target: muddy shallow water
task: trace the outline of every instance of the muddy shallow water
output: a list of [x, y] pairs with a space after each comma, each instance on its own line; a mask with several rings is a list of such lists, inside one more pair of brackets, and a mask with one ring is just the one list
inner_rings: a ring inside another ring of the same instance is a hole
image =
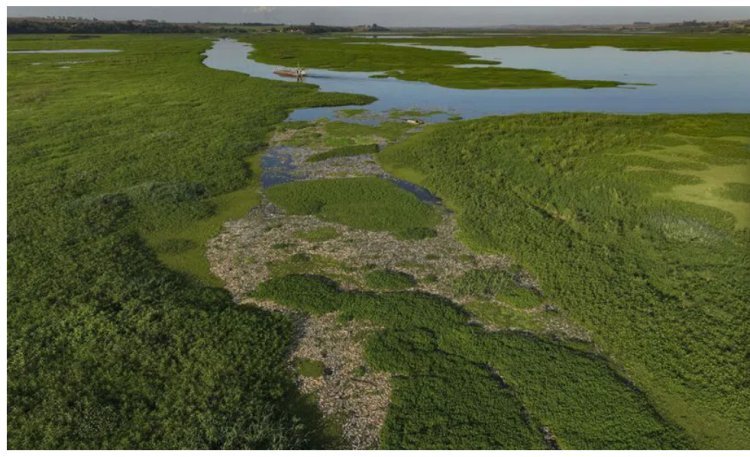
[[261, 184], [264, 189], [272, 186], [297, 180], [323, 178], [337, 169], [344, 168], [340, 166], [346, 164], [350, 170], [349, 176], [375, 175], [388, 180], [405, 190], [413, 194], [422, 201], [429, 204], [441, 204], [440, 199], [426, 189], [410, 182], [396, 178], [386, 173], [375, 163], [370, 155], [355, 156], [330, 159], [322, 163], [301, 165], [314, 152], [310, 149], [280, 145], [275, 145], [268, 148], [261, 159], [262, 172], [261, 177]]

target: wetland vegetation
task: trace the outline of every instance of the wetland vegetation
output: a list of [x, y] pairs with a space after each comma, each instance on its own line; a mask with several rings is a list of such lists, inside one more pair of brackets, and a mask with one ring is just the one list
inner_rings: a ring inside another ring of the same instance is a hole
[[392, 46], [392, 44], [416, 44], [436, 46], [481, 47], [510, 46], [530, 46], [560, 49], [604, 46], [641, 51], [666, 51], [671, 50], [701, 52], [729, 51], [750, 52], [750, 34], [711, 35], [707, 34], [680, 35], [668, 34], [630, 35], [626, 34], [580, 35], [551, 35], [547, 34], [486, 36], [469, 35], [446, 38], [425, 36], [402, 38], [390, 38], [386, 35], [376, 39], [354, 36], [330, 37], [324, 38], [294, 35], [264, 34], [243, 38], [254, 46], [251, 57], [260, 62], [279, 65], [289, 65], [295, 62], [307, 67], [347, 71], [378, 72], [372, 77], [391, 77], [409, 81], [421, 81], [450, 88], [469, 89], [579, 88], [614, 87], [624, 83], [614, 81], [569, 79], [548, 71], [504, 67], [494, 60], [483, 60], [456, 50], [428, 49], [409, 46]]
[[345, 157], [366, 154], [378, 153], [378, 144], [363, 144], [359, 145], [343, 146], [331, 149], [330, 150], [312, 155], [307, 160], [311, 162], [317, 162], [336, 157]]
[[[748, 205], [725, 196], [750, 179], [750, 149], [746, 115], [628, 117], [594, 114], [561, 114], [491, 118], [434, 127], [380, 153], [381, 162], [395, 174], [415, 178], [449, 202], [458, 215], [462, 239], [477, 250], [508, 253], [536, 277], [547, 294], [592, 333], [600, 346], [655, 402], [665, 415], [681, 426], [702, 446], [745, 447], [750, 419], [744, 406], [750, 399], [750, 391], [743, 380], [748, 368], [746, 353], [748, 310]], [[715, 176], [709, 189], [698, 176]], [[702, 187], [699, 203], [691, 192]]]
[[[509, 88], [576, 88], [615, 87], [621, 83], [613, 81], [578, 80], [567, 79], [548, 71], [499, 67], [495, 61], [477, 59], [457, 51], [431, 50], [405, 46], [392, 46], [365, 41], [353, 46], [351, 37], [327, 37], [323, 39], [304, 36], [270, 34], [250, 36], [244, 39], [254, 46], [252, 58], [260, 62], [279, 65], [290, 65], [294, 63], [308, 67], [350, 71], [383, 72], [376, 76], [387, 76], [410, 81], [422, 81], [444, 87], [468, 89]], [[476, 68], [456, 67], [463, 64], [484, 65], [488, 68]]]
[[[748, 373], [750, 250], [750, 114], [687, 115], [531, 114], [429, 124], [429, 117], [447, 113], [419, 108], [392, 111], [370, 126], [367, 108], [344, 108], [334, 120], [283, 122], [292, 110], [308, 107], [366, 105], [372, 97], [319, 91], [312, 85], [268, 80], [205, 67], [201, 57], [212, 39], [186, 35], [103, 35], [82, 39], [67, 35], [18, 35], [8, 41], [11, 50], [116, 48], [122, 52], [85, 55], [8, 55], [8, 443], [11, 448], [175, 448], [594, 449], [747, 448], [750, 429]], [[546, 71], [502, 68], [458, 52], [370, 43], [371, 39], [346, 35], [309, 36], [268, 32], [239, 36], [254, 45], [253, 58], [266, 63], [355, 71], [458, 88], [612, 87], [618, 82], [567, 79]], [[488, 36], [395, 38], [388, 41], [458, 46], [614, 47], [655, 50], [750, 51], [747, 36], [667, 35], [640, 36]], [[295, 169], [283, 182], [261, 185], [261, 155], [279, 148]], [[408, 125], [403, 117], [428, 118], [428, 125]], [[441, 200], [421, 198], [416, 190], [433, 192]], [[407, 188], [394, 177], [423, 187]]]
[[429, 232], [422, 229], [433, 228], [440, 218], [432, 207], [390, 182], [379, 178], [363, 177], [292, 182], [271, 187], [267, 192], [270, 200], [291, 214], [315, 215], [326, 221], [339, 222], [355, 228], [389, 231], [398, 236], [421, 238], [420, 233], [429, 236]]
[[598, 46], [606, 46], [639, 51], [682, 51], [705, 52], [727, 51], [750, 52], [750, 34], [694, 34], [656, 33], [652, 34], [604, 33], [590, 34], [518, 33], [498, 35], [470, 35], [447, 37], [432, 37], [428, 35], [405, 38], [389, 38], [385, 34], [377, 40], [358, 38], [357, 42], [397, 42], [442, 46], [486, 47], [503, 46], [530, 46], [562, 49]]
[[439, 297], [413, 292], [366, 293], [340, 291], [334, 282], [322, 277], [292, 275], [266, 281], [256, 289], [255, 296], [314, 314], [338, 311], [343, 319], [360, 319], [380, 325], [384, 329], [372, 335], [366, 344], [367, 361], [373, 368], [396, 373], [392, 402], [382, 435], [382, 446], [386, 448], [491, 448], [527, 449], [548, 447], [541, 430], [544, 425], [555, 431], [555, 440], [566, 447], [583, 448], [666, 448], [685, 445], [680, 433], [661, 419], [643, 395], [614, 373], [603, 360], [589, 354], [522, 334], [484, 332], [468, 325], [468, 314], [452, 303]]
[[223, 220], [240, 217], [257, 202], [257, 161], [247, 160], [262, 147], [272, 129], [295, 107], [367, 102], [359, 96], [315, 92], [315, 87], [247, 78], [239, 74], [211, 70], [202, 65], [200, 55], [211, 43], [208, 39], [186, 36], [105, 36], [84, 40], [39, 35], [11, 37], [9, 49], [101, 48], [120, 49], [120, 53], [87, 55], [70, 65], [71, 55], [9, 55], [8, 85], [8, 443], [13, 448], [280, 448], [321, 446], [313, 417], [305, 411], [284, 366], [292, 328], [284, 318], [251, 308], [238, 308], [210, 273], [204, 254], [205, 241], [217, 234]]

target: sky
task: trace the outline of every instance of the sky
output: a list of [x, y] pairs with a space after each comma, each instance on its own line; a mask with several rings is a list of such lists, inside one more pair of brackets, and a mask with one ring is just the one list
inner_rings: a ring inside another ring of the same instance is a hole
[[94, 18], [104, 20], [153, 19], [171, 22], [265, 22], [295, 24], [354, 25], [376, 23], [383, 26], [400, 27], [416, 26], [477, 27], [512, 25], [625, 24], [637, 21], [662, 22], [678, 22], [692, 19], [707, 21], [730, 19], [750, 19], [750, 7], [612, 7], [608, 6], [588, 7], [394, 7], [387, 6], [375, 7], [151, 7], [15, 7], [10, 6], [7, 10], [9, 17], [39, 16], [68, 16]]

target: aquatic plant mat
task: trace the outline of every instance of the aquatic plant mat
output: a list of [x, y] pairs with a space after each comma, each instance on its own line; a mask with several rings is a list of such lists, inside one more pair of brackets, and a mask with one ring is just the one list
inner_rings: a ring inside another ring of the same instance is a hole
[[[322, 123], [294, 124], [278, 132], [272, 141], [272, 150], [312, 130], [319, 132], [308, 148], [298, 144], [285, 160], [293, 181], [269, 187], [265, 201], [244, 218], [224, 225], [221, 235], [211, 242], [208, 254], [214, 273], [223, 279], [236, 300], [295, 316], [299, 336], [289, 364], [305, 360], [319, 367], [312, 375], [299, 372], [298, 386], [315, 397], [325, 416], [339, 421], [345, 441], [353, 448], [670, 448], [690, 446], [691, 439], [658, 412], [643, 393], [633, 386], [594, 345], [589, 330], [572, 320], [531, 274], [504, 255], [475, 253], [459, 241], [455, 214], [440, 205], [427, 205], [399, 189], [381, 193], [390, 176], [366, 155], [308, 161], [330, 140]], [[429, 208], [440, 215], [432, 233], [412, 240], [398, 235], [401, 206], [418, 205], [409, 211], [417, 215]], [[383, 203], [378, 221], [394, 221], [387, 224], [370, 222], [369, 196]], [[430, 133], [430, 129], [385, 149], [388, 159], [401, 146]], [[346, 211], [324, 209], [344, 205]]]

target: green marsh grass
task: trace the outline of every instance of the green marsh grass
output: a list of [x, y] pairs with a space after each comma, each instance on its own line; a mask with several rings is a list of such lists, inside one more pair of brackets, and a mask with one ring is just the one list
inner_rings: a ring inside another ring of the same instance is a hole
[[307, 162], [316, 162], [338, 157], [345, 157], [369, 154], [374, 154], [378, 152], [379, 148], [377, 144], [362, 144], [360, 145], [345, 146], [334, 148], [330, 150], [314, 154], [307, 158]]
[[272, 279], [259, 285], [252, 295], [312, 314], [338, 311], [341, 318], [366, 321], [381, 328], [368, 338], [366, 345], [367, 362], [372, 368], [392, 373], [393, 393], [381, 437], [383, 449], [536, 449], [552, 446], [543, 440], [541, 427], [550, 428], [563, 448], [673, 448], [687, 445], [683, 435], [658, 415], [645, 396], [612, 370], [606, 361], [598, 356], [524, 334], [512, 332], [489, 333], [469, 325], [469, 314], [443, 298], [418, 292], [392, 292], [378, 293], [342, 290], [329, 278], [307, 275], [290, 275]]
[[583, 113], [526, 115], [499, 117], [432, 126], [377, 155], [384, 168], [403, 178], [418, 177], [418, 182], [449, 203], [458, 215], [461, 238], [477, 250], [508, 254], [535, 276], [550, 299], [593, 335], [594, 341], [648, 396], [669, 420], [686, 430], [697, 447], [742, 448], [748, 445], [750, 414], [742, 405], [750, 403], [750, 390], [744, 381], [749, 366], [744, 349], [749, 319], [746, 305], [749, 280], [747, 215], [731, 205], [747, 203], [722, 196], [721, 190], [731, 183], [748, 184], [750, 177], [745, 171], [750, 161], [746, 140], [750, 121], [746, 115], [621, 116]]
[[107, 35], [79, 41], [66, 35], [10, 36], [8, 49], [110, 48], [123, 52], [80, 56], [68, 54], [8, 55], [8, 444], [10, 448], [305, 448], [326, 446], [321, 415], [298, 394], [285, 363], [292, 332], [287, 319], [252, 308], [239, 308], [211, 275], [203, 255], [206, 240], [218, 233], [224, 220], [241, 216], [257, 202], [257, 155], [273, 129], [295, 107], [364, 103], [371, 98], [318, 92], [314, 86], [269, 81], [204, 67], [201, 55], [212, 41], [201, 36]]
[[381, 178], [363, 177], [290, 182], [271, 187], [267, 191], [268, 197], [275, 203], [291, 214], [301, 214], [314, 215], [324, 220], [345, 224], [355, 228], [380, 231], [388, 231], [397, 236], [410, 236], [415, 229], [418, 235], [429, 236], [427, 232], [418, 229], [430, 229], [436, 225], [440, 217], [434, 208], [420, 201], [416, 196]]
[[[750, 52], [750, 34], [717, 34], [713, 33], [681, 34], [659, 33], [657, 34], [568, 34], [564, 35], [548, 34], [524, 34], [520, 35], [472, 36], [444, 38], [421, 36], [405, 39], [388, 39], [387, 42], [402, 42], [426, 45], [474, 47], [514, 46], [528, 46], [552, 48], [577, 48], [597, 46], [607, 46], [631, 50], [646, 51], [679, 51], [708, 52], [727, 51]], [[355, 41], [369, 41], [359, 39]]]
[[511, 89], [566, 87], [576, 88], [615, 87], [621, 83], [613, 81], [571, 80], [547, 71], [494, 66], [483, 68], [461, 68], [454, 65], [469, 64], [497, 65], [497, 62], [477, 59], [461, 52], [379, 44], [361, 40], [354, 44], [352, 37], [331, 35], [323, 38], [288, 34], [258, 34], [242, 38], [253, 44], [252, 58], [260, 62], [278, 65], [288, 65], [292, 62], [297, 62], [306, 67], [350, 71], [385, 72], [374, 77], [392, 77], [405, 80], [422, 81], [445, 87], [468, 89], [506, 88]]
[[411, 288], [416, 285], [416, 280], [409, 274], [397, 271], [384, 269], [379, 269], [368, 272], [364, 275], [365, 282], [368, 287], [372, 289], [385, 290], [394, 290]]

